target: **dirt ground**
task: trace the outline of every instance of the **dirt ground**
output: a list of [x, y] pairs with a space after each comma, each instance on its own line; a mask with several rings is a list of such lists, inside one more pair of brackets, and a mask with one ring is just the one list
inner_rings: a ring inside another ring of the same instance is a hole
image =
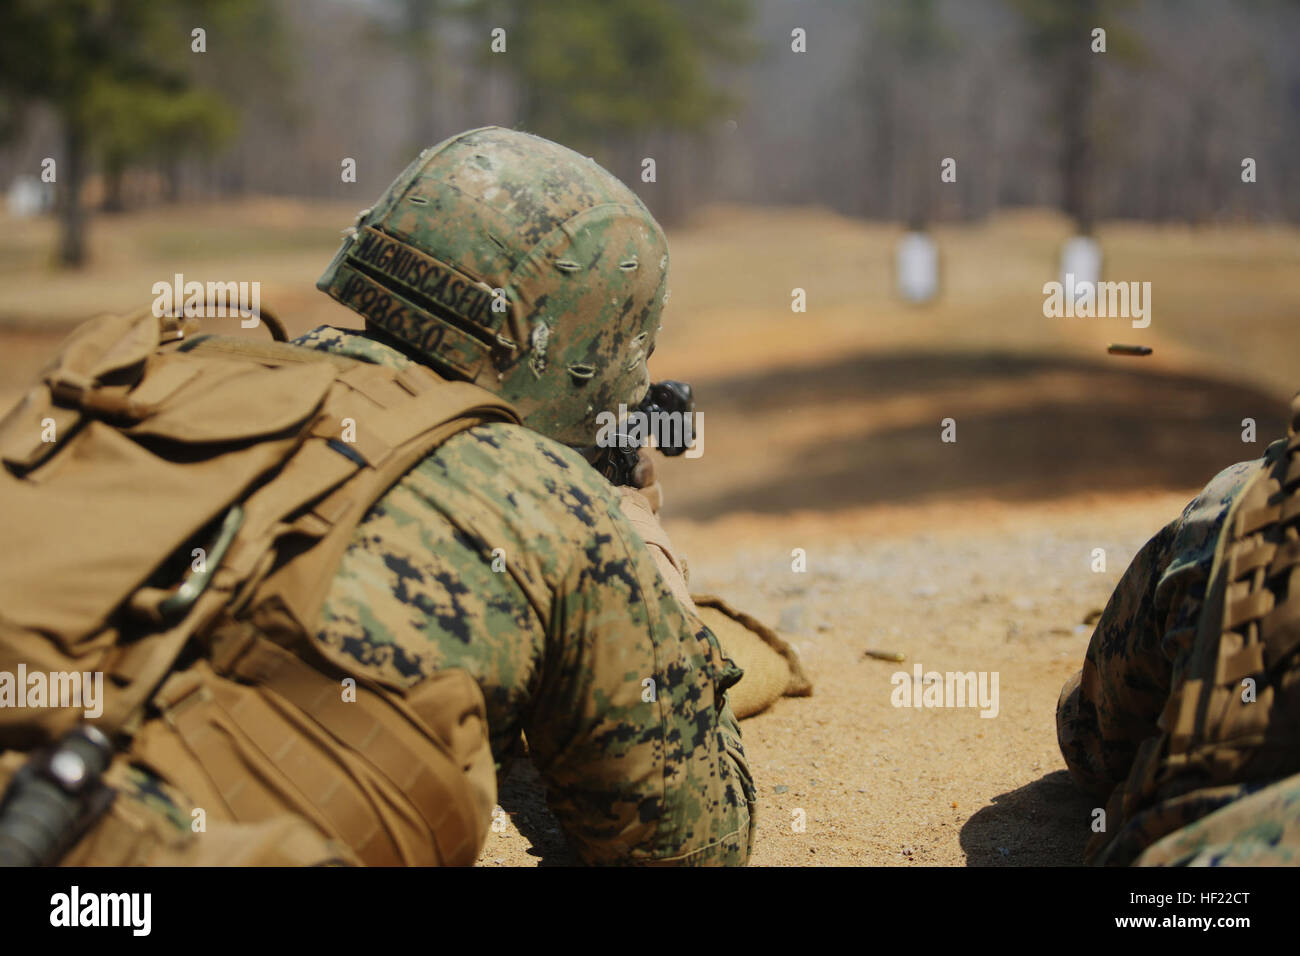
[[[1079, 863], [1093, 803], [1073, 789], [1055, 744], [1054, 709], [1061, 684], [1079, 664], [1097, 613], [1132, 556], [1220, 467], [1257, 455], [1283, 428], [1292, 389], [1300, 291], [1300, 232], [1114, 225], [1101, 231], [1108, 278], [1152, 282], [1152, 324], [1139, 331], [1122, 319], [1045, 319], [1041, 289], [1066, 231], [1059, 218], [1036, 212], [936, 231], [944, 260], [944, 298], [926, 308], [905, 308], [889, 295], [895, 231], [809, 210], [718, 209], [672, 235], [673, 291], [651, 373], [693, 381], [705, 420], [703, 456], [662, 462], [666, 527], [690, 562], [692, 590], [715, 593], [777, 627], [797, 648], [815, 687], [813, 697], [782, 700], [741, 726], [760, 795], [756, 865], [1043, 865]], [[100, 310], [147, 306], [151, 284], [178, 271], [199, 279], [256, 279], [293, 334], [322, 323], [357, 325], [352, 315], [311, 288], [355, 209], [266, 202], [217, 210], [174, 210], [95, 222], [95, 267], [68, 278], [46, 269], [38, 251], [52, 240], [49, 223], [8, 223], [0, 250], [0, 402], [12, 401], [73, 320]], [[499, 798], [510, 824], [489, 836], [484, 865], [555, 864], [570, 859], [527, 762], [516, 765]], [[893, 707], [892, 674], [928, 671], [997, 674], [997, 709]], [[1107, 356], [1112, 340], [1154, 347], [1146, 360]], [[808, 312], [790, 312], [794, 288], [806, 289]], [[956, 442], [941, 441], [941, 420], [955, 421]], [[1243, 442], [1243, 420], [1256, 421], [1258, 442]], [[902, 664], [867, 656], [867, 649], [904, 655]], [[793, 569], [796, 548], [806, 556], [806, 571]], [[1094, 570], [1096, 548], [1105, 550], [1105, 570]]]
[[[741, 725], [760, 795], [755, 865], [1076, 865], [1087, 840], [1094, 801], [1074, 788], [1056, 745], [1054, 712], [1061, 685], [1080, 665], [1096, 617], [1135, 552], [1223, 466], [1256, 456], [1284, 427], [1288, 382], [1300, 297], [1295, 278], [1270, 286], [1278, 297], [1267, 306], [1250, 294], [1249, 313], [1224, 286], [1300, 254], [1289, 232], [1260, 247], [1254, 235], [1219, 236], [1221, 256], [1211, 270], [1208, 237], [1117, 231], [1105, 244], [1119, 276], [1154, 277], [1152, 327], [1138, 331], [1117, 320], [1069, 323], [1041, 316], [1041, 277], [1055, 225], [1032, 215], [979, 234], [957, 229], [940, 239], [948, 259], [945, 300], [925, 309], [905, 310], [888, 301], [888, 243], [816, 214], [792, 213], [776, 222], [757, 212], [730, 210], [674, 241], [676, 328], [668, 317], [653, 372], [693, 380], [705, 421], [704, 455], [662, 462], [666, 528], [690, 562], [692, 590], [719, 595], [778, 628], [799, 650], [815, 688], [811, 698], [785, 699]], [[511, 823], [488, 840], [484, 865], [562, 864], [569, 858], [530, 767], [515, 767], [500, 796]], [[998, 674], [998, 711], [894, 707], [892, 675], [925, 671]], [[1149, 360], [1107, 356], [1111, 340], [1153, 346]], [[737, 249], [774, 265], [735, 282]], [[808, 282], [809, 314], [789, 314], [790, 288]], [[955, 419], [956, 442], [941, 442], [940, 422]], [[1246, 417], [1257, 422], [1258, 443], [1241, 440]], [[865, 656], [866, 649], [904, 655], [902, 664]], [[793, 571], [794, 548], [806, 554], [806, 571]]]

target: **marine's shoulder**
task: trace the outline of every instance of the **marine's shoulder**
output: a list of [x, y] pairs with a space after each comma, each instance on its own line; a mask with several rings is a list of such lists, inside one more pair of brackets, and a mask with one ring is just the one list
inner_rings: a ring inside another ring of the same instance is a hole
[[403, 368], [412, 364], [412, 360], [396, 349], [367, 335], [363, 331], [329, 326], [320, 326], [292, 340], [292, 344], [303, 347], [395, 368]]
[[[607, 515], [618, 511], [616, 494], [606, 480], [596, 472], [578, 452], [522, 425], [504, 422], [488, 422], [456, 434], [430, 453], [413, 471], [410, 481], [422, 484], [421, 493], [449, 508], [492, 508], [519, 521], [556, 525], [577, 522], [590, 528], [602, 523]], [[297, 345], [397, 368], [411, 364], [411, 359], [396, 349], [357, 330], [321, 326], [294, 340]]]
[[443, 526], [451, 526], [455, 539], [487, 561], [503, 555], [513, 576], [535, 597], [534, 606], [545, 606], [547, 593], [558, 587], [586, 563], [630, 545], [631, 533], [622, 525], [614, 490], [578, 453], [520, 425], [497, 422], [474, 426], [448, 439], [411, 470], [381, 501], [381, 510], [398, 525], [417, 530], [421, 539], [432, 543], [444, 539]]
[[440, 470], [456, 470], [476, 476], [482, 491], [494, 490], [510, 495], [514, 506], [521, 504], [517, 495], [528, 494], [542, 510], [561, 508], [585, 519], [592, 510], [617, 510], [617, 498], [611, 486], [578, 452], [522, 425], [504, 422], [491, 422], [475, 426], [451, 438], [432, 454], [426, 464]]

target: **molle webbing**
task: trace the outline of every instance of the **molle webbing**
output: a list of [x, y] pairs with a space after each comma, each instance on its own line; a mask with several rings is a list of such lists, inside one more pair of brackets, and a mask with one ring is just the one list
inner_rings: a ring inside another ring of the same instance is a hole
[[465, 749], [464, 740], [485, 738], [486, 722], [481, 692], [471, 677], [459, 669], [441, 673], [402, 700], [362, 680], [345, 695], [339, 675], [332, 678], [247, 628], [238, 657], [219, 674], [205, 661], [171, 677], [154, 699], [170, 728], [150, 727], [133, 748], [132, 756], [163, 773], [216, 819], [256, 823], [290, 811], [308, 819], [323, 833], [347, 845], [367, 865], [471, 865], [490, 818], [491, 806], [465, 785], [467, 772], [493, 771], [489, 750]]
[[1255, 476], [1234, 502], [1218, 543], [1200, 623], [1185, 681], [1171, 697], [1159, 722], [1165, 734], [1143, 744], [1124, 792], [1124, 817], [1131, 817], [1142, 808], [1198, 789], [1244, 782], [1274, 780], [1300, 771], [1300, 638], [1300, 398], [1292, 403], [1292, 422], [1285, 450]]

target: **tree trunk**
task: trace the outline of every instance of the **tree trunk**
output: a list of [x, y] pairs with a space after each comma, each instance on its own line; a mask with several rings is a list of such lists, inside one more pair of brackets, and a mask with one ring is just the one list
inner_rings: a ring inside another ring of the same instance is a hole
[[162, 163], [161, 170], [163, 181], [163, 203], [173, 205], [179, 203], [181, 196], [181, 171], [179, 159], [169, 156]]
[[438, 122], [435, 113], [437, 101], [437, 79], [435, 72], [439, 51], [433, 27], [438, 14], [437, 4], [428, 0], [405, 0], [405, 19], [407, 39], [407, 81], [409, 85], [411, 131], [416, 141], [415, 152], [433, 146], [437, 141]]
[[1096, 22], [1097, 7], [1096, 0], [1085, 0], [1076, 21], [1080, 25], [1078, 46], [1065, 60], [1067, 73], [1060, 78], [1063, 131], [1061, 165], [1063, 210], [1075, 220], [1077, 234], [1090, 235], [1095, 225], [1091, 177], [1091, 113], [1094, 79], [1094, 55], [1086, 41], [1089, 25]]
[[872, 105], [871, 153], [873, 161], [874, 175], [863, 169], [859, 174], [859, 180], [864, 190], [867, 217], [877, 219], [891, 219], [894, 214], [892, 198], [897, 195], [896, 158], [895, 151], [898, 132], [894, 104], [887, 83], [881, 78], [871, 83], [870, 101]]
[[79, 119], [64, 117], [64, 149], [60, 214], [61, 232], [59, 251], [59, 263], [66, 268], [79, 268], [85, 264], [85, 211], [81, 202], [81, 191], [84, 179], [85, 145], [85, 134]]
[[124, 163], [116, 157], [110, 157], [105, 161], [104, 170], [104, 195], [100, 208], [104, 213], [119, 213], [125, 210], [123, 191]]

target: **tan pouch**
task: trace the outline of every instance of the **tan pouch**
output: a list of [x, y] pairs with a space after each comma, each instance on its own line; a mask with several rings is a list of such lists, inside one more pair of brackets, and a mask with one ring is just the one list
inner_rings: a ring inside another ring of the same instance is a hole
[[743, 719], [764, 710], [782, 696], [811, 696], [812, 686], [794, 649], [774, 631], [750, 615], [739, 611], [717, 596], [693, 595], [699, 618], [714, 633], [723, 651], [745, 673], [740, 681], [728, 690], [729, 701], [737, 718]]

